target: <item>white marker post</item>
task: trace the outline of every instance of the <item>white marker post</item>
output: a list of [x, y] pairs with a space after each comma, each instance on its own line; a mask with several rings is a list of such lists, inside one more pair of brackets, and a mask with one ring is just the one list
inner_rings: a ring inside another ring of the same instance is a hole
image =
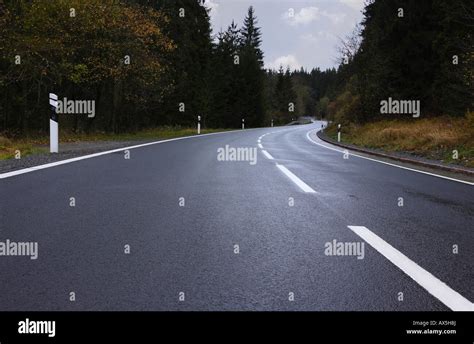
[[273, 119], [271, 119], [271, 127], [273, 127], [274, 126], [273, 121]]
[[51, 111], [50, 124], [50, 153], [58, 153], [58, 119], [57, 110], [58, 104], [57, 99], [58, 101], [58, 97], [57, 95], [53, 93], [49, 93], [49, 103], [51, 107], [52, 113]]
[[245, 129], [245, 119], [242, 119], [242, 129]]
[[201, 129], [201, 123], [200, 125], [201, 116], [198, 116], [197, 132], [199, 136]]
[[342, 141], [341, 140], [341, 134], [340, 130], [341, 128], [341, 124], [338, 124], [338, 142]]

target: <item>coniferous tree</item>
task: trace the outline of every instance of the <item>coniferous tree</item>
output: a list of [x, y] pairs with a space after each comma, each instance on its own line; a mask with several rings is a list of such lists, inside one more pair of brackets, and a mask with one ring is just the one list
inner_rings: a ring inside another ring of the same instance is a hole
[[218, 33], [218, 41], [213, 50], [213, 68], [212, 83], [213, 103], [210, 122], [217, 127], [226, 127], [231, 128], [239, 126], [241, 118], [238, 108], [242, 89], [244, 84], [241, 79], [240, 68], [239, 66], [240, 58], [238, 54], [239, 50], [239, 39], [240, 41], [239, 31], [236, 24], [233, 21], [226, 31]]
[[163, 31], [172, 39], [176, 47], [175, 52], [166, 56], [170, 67], [167, 75], [167, 79], [171, 92], [158, 106], [157, 110], [161, 112], [159, 124], [179, 124], [188, 126], [195, 125], [198, 114], [202, 119], [202, 123], [206, 124], [206, 118], [210, 112], [211, 101], [210, 82], [212, 47], [209, 11], [203, 4], [202, 0], [131, 0], [146, 6], [151, 6], [163, 12], [168, 18], [168, 22]]
[[264, 81], [265, 73], [263, 69], [263, 53], [260, 47], [261, 43], [261, 33], [260, 29], [257, 25], [257, 21], [253, 7], [250, 7], [244, 20], [244, 24], [241, 33], [240, 62], [240, 68], [241, 78], [245, 81], [245, 85], [242, 91], [239, 108], [242, 114], [242, 118], [245, 118], [247, 125], [251, 127], [261, 126], [264, 124], [265, 116], [264, 85]]

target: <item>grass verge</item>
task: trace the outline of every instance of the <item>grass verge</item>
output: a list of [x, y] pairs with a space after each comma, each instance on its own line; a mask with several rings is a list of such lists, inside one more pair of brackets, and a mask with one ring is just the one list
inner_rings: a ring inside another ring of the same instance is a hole
[[[116, 134], [103, 132], [87, 133], [75, 133], [67, 131], [60, 131], [60, 143], [88, 142], [101, 141], [132, 141], [155, 140], [161, 140], [196, 135], [196, 128], [168, 127], [158, 127], [144, 130], [133, 133], [126, 133]], [[49, 136], [31, 136], [19, 139], [15, 139], [0, 135], [0, 160], [2, 160], [14, 158], [16, 153], [20, 152], [22, 157], [33, 154], [45, 153], [49, 152], [49, 148], [41, 146], [49, 145]], [[227, 131], [232, 129], [201, 129], [202, 134]]]
[[[383, 120], [361, 125], [351, 124], [343, 127], [341, 131], [341, 141], [363, 147], [381, 149], [387, 152], [403, 152], [443, 162], [474, 168], [474, 113], [470, 113], [464, 118], [443, 117], [429, 118], [408, 121], [398, 120]], [[330, 138], [337, 139], [337, 123], [333, 123], [325, 132]]]

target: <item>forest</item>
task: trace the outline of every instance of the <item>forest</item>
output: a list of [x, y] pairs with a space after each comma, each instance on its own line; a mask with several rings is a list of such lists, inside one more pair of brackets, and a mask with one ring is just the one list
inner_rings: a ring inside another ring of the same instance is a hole
[[208, 9], [203, 0], [51, 0], [0, 0], [0, 133], [10, 136], [20, 136], [35, 132], [47, 132], [49, 114], [48, 95], [51, 91], [63, 98], [95, 101], [96, 115], [92, 118], [80, 114], [60, 116], [61, 126], [75, 132], [104, 131], [119, 133], [161, 126], [194, 126], [199, 115], [204, 128], [238, 128], [244, 118], [247, 127], [269, 126], [272, 120], [278, 125], [286, 124], [300, 116], [313, 116], [343, 122], [365, 123], [387, 116], [380, 114], [380, 101], [384, 99], [415, 99], [421, 102], [421, 116], [464, 116], [473, 106], [473, 41], [474, 9], [471, 1], [423, 0], [366, 1], [363, 20], [350, 36], [340, 39], [338, 67], [332, 69], [292, 70], [283, 65], [277, 70], [265, 70], [261, 28], [258, 23], [258, 13], [251, 7], [237, 19], [244, 23], [239, 27], [233, 21], [224, 32], [212, 32]]

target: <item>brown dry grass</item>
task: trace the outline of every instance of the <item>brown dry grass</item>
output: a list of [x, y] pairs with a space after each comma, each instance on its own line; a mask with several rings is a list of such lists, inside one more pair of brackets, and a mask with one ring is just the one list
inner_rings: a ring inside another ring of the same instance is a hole
[[[344, 142], [371, 148], [379, 148], [388, 151], [398, 151], [407, 152], [446, 162], [462, 164], [474, 168], [474, 113], [470, 112], [465, 118], [441, 117], [405, 121], [399, 120], [386, 120], [360, 125], [351, 125], [343, 129], [342, 136]], [[453, 159], [453, 150], [458, 150], [460, 159]], [[334, 129], [329, 132], [334, 136]]]
[[[59, 132], [60, 142], [104, 141], [123, 141], [146, 140], [156, 140], [173, 138], [187, 136], [196, 135], [196, 128], [168, 127], [159, 127], [147, 129], [133, 133], [129, 133], [117, 134], [100, 132], [92, 133], [74, 133], [64, 130]], [[50, 148], [39, 147], [39, 145], [49, 145], [49, 136], [31, 136], [26, 138], [16, 139], [0, 135], [0, 160], [13, 158], [17, 150], [21, 152], [22, 157], [32, 154], [39, 153], [48, 152]], [[210, 133], [229, 130], [230, 129], [202, 129], [201, 134]]]

